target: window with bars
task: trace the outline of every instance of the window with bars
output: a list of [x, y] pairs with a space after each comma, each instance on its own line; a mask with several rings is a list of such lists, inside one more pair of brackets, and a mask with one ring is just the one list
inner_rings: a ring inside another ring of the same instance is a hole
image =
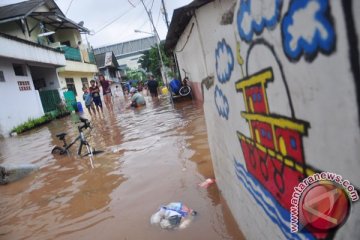
[[76, 97], [77, 95], [77, 93], [75, 85], [74, 80], [73, 78], [65, 78], [67, 87], [68, 89], [69, 90], [73, 92]]
[[84, 78], [81, 78], [82, 86], [85, 87], [89, 87], [89, 83], [87, 78], [86, 77], [82, 77]]

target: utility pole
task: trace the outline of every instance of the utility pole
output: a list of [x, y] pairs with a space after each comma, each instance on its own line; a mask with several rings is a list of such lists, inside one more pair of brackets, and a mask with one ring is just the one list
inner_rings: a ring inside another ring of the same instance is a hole
[[164, 72], [164, 65], [162, 56], [160, 48], [160, 38], [155, 26], [152, 18], [151, 13], [146, 7], [144, 3], [144, 0], [140, 0], [145, 10], [146, 11], [153, 28], [154, 33], [155, 33], [157, 40], [157, 46], [160, 59], [161, 65], [160, 67], [163, 80], [165, 80], [166, 86], [168, 86], [168, 82], [166, 76], [166, 74]]
[[[178, 73], [180, 77], [180, 72], [177, 59], [175, 52], [172, 52], [172, 58], [174, 59], [172, 59], [175, 64], [175, 65], [172, 70], [175, 74], [176, 76]], [[167, 11], [165, 6], [165, 2], [164, 0], [160, 1], [162, 2], [163, 13], [165, 18], [165, 22], [167, 27], [168, 30], [169, 28], [169, 23]]]
[[169, 29], [169, 24], [167, 10], [166, 9], [164, 0], [160, 1], [162, 2], [163, 12], [163, 13], [165, 17], [165, 21], [168, 29]]

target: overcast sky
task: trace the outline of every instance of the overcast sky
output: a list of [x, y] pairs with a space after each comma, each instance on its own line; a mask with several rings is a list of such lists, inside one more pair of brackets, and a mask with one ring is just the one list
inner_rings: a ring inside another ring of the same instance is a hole
[[[93, 47], [98, 47], [126, 41], [150, 36], [148, 34], [134, 33], [135, 28], [136, 29], [151, 33], [152, 29], [148, 17], [140, 0], [61, 0], [54, 0], [67, 17], [77, 22], [84, 21], [84, 26], [92, 31], [92, 35], [88, 35], [88, 40]], [[161, 7], [161, 0], [143, 0], [148, 8], [152, 7], [152, 13], [153, 19], [161, 39], [165, 39], [167, 31], [166, 25], [163, 16], [160, 11]], [[184, 6], [193, 1], [191, 0], [165, 0], [165, 4], [169, 17], [170, 22], [172, 15], [174, 9]], [[0, 5], [11, 3], [25, 1], [23, 0], [0, 0]], [[129, 1], [135, 6], [134, 8]], [[105, 27], [108, 23], [109, 26]], [[110, 24], [113, 20], [114, 22]]]

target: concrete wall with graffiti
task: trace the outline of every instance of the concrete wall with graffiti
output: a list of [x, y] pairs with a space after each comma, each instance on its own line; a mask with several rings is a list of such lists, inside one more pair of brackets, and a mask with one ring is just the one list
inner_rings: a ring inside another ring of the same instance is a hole
[[360, 82], [358, 38], [360, 23], [360, 17], [354, 13], [360, 9], [360, 1], [300, 0], [251, 0], [235, 1], [211, 1], [197, 10], [178, 42], [175, 50], [179, 60], [179, 65], [189, 73], [190, 79], [202, 86], [209, 141], [217, 182], [242, 230], [249, 239], [310, 239], [317, 238], [356, 239], [360, 234], [360, 229], [356, 224], [360, 219], [360, 204], [353, 204], [349, 219], [340, 229], [319, 234], [310, 230], [300, 233], [289, 233], [290, 203], [294, 187], [303, 179], [316, 172], [327, 171], [339, 174], [351, 181], [355, 186], [360, 187], [360, 143], [359, 94]]

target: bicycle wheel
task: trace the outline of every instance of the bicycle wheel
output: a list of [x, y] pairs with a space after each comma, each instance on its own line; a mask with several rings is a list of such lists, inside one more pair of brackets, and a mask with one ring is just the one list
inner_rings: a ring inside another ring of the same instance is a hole
[[191, 90], [192, 89], [188, 86], [184, 86], [180, 88], [179, 93], [181, 96], [188, 96], [190, 94]]
[[61, 147], [57, 146], [56, 146], [52, 149], [51, 153], [53, 154], [57, 154], [62, 155], [67, 153], [67, 150]]

